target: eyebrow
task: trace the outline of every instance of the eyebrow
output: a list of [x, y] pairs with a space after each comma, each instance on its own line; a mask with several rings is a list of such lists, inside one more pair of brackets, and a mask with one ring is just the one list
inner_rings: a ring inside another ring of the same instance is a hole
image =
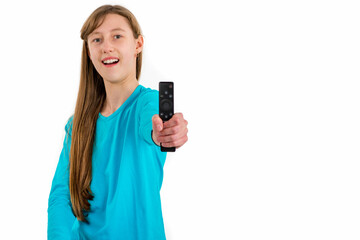
[[[111, 32], [116, 31], [121, 31], [125, 32], [125, 30], [119, 27], [117, 28], [115, 28], [111, 30]], [[89, 35], [100, 34], [101, 34], [101, 32], [93, 32]]]

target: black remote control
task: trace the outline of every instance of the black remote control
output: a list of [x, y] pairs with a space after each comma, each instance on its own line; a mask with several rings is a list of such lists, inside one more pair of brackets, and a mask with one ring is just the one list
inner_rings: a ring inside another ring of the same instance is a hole
[[[165, 122], [169, 120], [174, 114], [174, 83], [172, 82], [159, 82], [159, 115], [161, 119]], [[175, 152], [176, 148], [174, 147], [167, 148], [161, 146], [161, 151], [164, 152]]]

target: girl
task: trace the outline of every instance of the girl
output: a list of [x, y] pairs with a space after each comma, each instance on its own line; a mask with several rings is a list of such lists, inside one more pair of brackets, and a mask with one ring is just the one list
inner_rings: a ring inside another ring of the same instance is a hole
[[177, 113], [168, 121], [163, 123], [158, 114], [158, 91], [143, 87], [138, 82], [141, 72], [143, 40], [138, 22], [130, 11], [120, 6], [104, 5], [95, 10], [86, 21], [81, 30], [81, 36], [83, 43], [80, 85], [74, 115], [70, 117], [65, 127], [66, 133], [63, 147], [52, 183], [48, 206], [48, 239], [166, 239], [161, 209], [160, 192], [163, 176], [163, 168], [167, 154], [160, 151], [160, 144], [165, 147], [181, 147], [187, 140], [187, 122], [181, 113]]

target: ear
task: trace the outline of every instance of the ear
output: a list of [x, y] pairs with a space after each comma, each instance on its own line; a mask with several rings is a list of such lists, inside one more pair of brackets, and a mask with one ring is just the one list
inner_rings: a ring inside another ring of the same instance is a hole
[[141, 52], [142, 52], [143, 48], [144, 40], [142, 35], [139, 35], [137, 39], [135, 40], [136, 42], [135, 56]]

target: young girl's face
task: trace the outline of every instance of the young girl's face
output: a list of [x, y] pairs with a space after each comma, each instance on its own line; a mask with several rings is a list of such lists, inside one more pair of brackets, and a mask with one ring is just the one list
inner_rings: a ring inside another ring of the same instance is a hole
[[115, 83], [127, 79], [136, 79], [136, 55], [142, 51], [143, 39], [141, 35], [136, 39], [134, 38], [133, 33], [126, 18], [116, 14], [108, 14], [101, 25], [90, 34], [88, 38], [89, 54], [91, 60], [96, 69], [105, 81], [109, 81]]

